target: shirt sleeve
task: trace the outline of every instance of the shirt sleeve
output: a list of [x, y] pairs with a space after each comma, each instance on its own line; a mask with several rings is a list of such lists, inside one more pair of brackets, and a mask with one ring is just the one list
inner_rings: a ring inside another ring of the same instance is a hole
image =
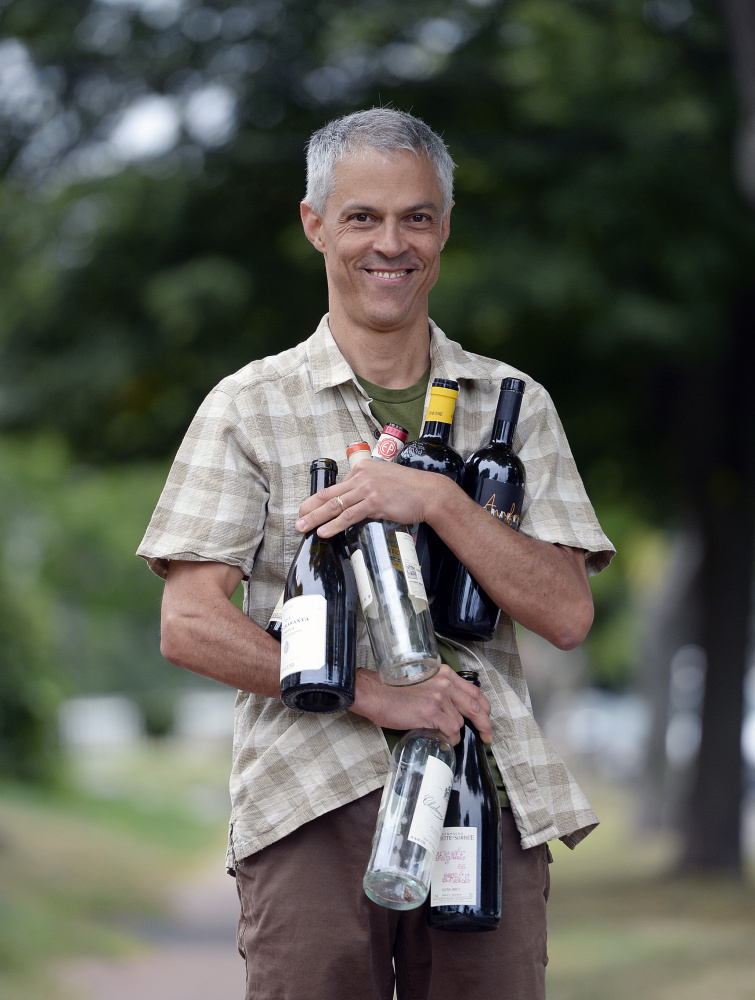
[[166, 483], [137, 554], [145, 559], [156, 574], [165, 578], [170, 560], [215, 561], [239, 567], [247, 578], [251, 572], [255, 555], [262, 539], [269, 496], [269, 483], [255, 455], [252, 437], [231, 396], [217, 387], [205, 399], [188, 429], [171, 468]]
[[517, 435], [520, 440], [519, 454], [526, 471], [526, 484], [522, 512], [522, 531], [532, 537], [585, 550], [588, 575], [594, 575], [606, 567], [615, 554], [615, 548], [603, 532], [587, 495], [555, 407], [548, 393], [538, 384], [529, 389], [529, 405], [520, 418]]

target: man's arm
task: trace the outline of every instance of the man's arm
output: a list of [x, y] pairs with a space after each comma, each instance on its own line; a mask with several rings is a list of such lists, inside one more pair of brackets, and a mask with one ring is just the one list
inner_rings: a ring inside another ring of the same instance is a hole
[[[230, 599], [243, 576], [238, 568], [216, 562], [170, 561], [162, 605], [161, 630], [161, 652], [170, 662], [238, 689], [277, 699], [280, 695], [280, 644], [236, 607]], [[446, 664], [436, 676], [420, 684], [407, 687], [390, 687], [382, 683], [375, 671], [357, 670], [355, 703], [350, 710], [382, 726], [397, 729], [438, 728], [450, 742], [457, 743], [464, 716], [473, 720], [485, 742], [491, 738], [490, 705], [485, 696], [473, 685], [459, 677]]]
[[[389, 463], [363, 461], [339, 484], [310, 497], [302, 504], [296, 530], [306, 531], [319, 524], [321, 536], [329, 536], [368, 516], [405, 523], [428, 522], [495, 602], [508, 616], [562, 649], [572, 649], [584, 639], [593, 621], [593, 604], [582, 550], [533, 539], [516, 531], [484, 510], [447, 477]], [[340, 494], [346, 509], [342, 509], [335, 499]]]

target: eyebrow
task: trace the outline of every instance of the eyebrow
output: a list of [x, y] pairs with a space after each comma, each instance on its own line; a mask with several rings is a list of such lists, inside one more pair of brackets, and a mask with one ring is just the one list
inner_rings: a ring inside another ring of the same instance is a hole
[[[352, 203], [342, 207], [342, 213], [357, 212], [361, 212], [369, 214], [376, 212], [375, 207], [364, 204]], [[412, 214], [427, 210], [438, 211], [438, 206], [432, 202], [425, 202], [402, 210], [401, 214]]]

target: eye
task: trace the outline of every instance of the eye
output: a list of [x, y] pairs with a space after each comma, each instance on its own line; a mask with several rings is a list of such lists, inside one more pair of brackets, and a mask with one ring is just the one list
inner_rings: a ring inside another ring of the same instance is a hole
[[411, 216], [411, 221], [414, 223], [424, 223], [429, 221], [430, 217], [423, 213], [416, 213]]
[[369, 221], [370, 217], [367, 213], [357, 213], [352, 216], [352, 219], [355, 221], [361, 223]]

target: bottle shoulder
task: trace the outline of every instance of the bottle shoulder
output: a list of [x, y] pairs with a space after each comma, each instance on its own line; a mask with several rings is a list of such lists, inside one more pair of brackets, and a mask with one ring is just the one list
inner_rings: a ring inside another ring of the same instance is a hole
[[457, 451], [447, 444], [436, 440], [419, 438], [407, 445], [397, 459], [397, 464], [443, 474], [458, 481], [463, 472], [464, 466], [464, 461]]
[[328, 539], [320, 538], [314, 530], [303, 538], [299, 548], [291, 563], [288, 576], [289, 580], [298, 579], [298, 580], [329, 577], [336, 580], [344, 575], [344, 569], [343, 564], [347, 557], [343, 539], [338, 536]]
[[465, 469], [465, 480], [481, 478], [489, 478], [504, 482], [511, 482], [517, 484], [523, 484], [525, 479], [525, 470], [521, 459], [509, 448], [504, 445], [491, 444], [476, 452], [468, 459]]

